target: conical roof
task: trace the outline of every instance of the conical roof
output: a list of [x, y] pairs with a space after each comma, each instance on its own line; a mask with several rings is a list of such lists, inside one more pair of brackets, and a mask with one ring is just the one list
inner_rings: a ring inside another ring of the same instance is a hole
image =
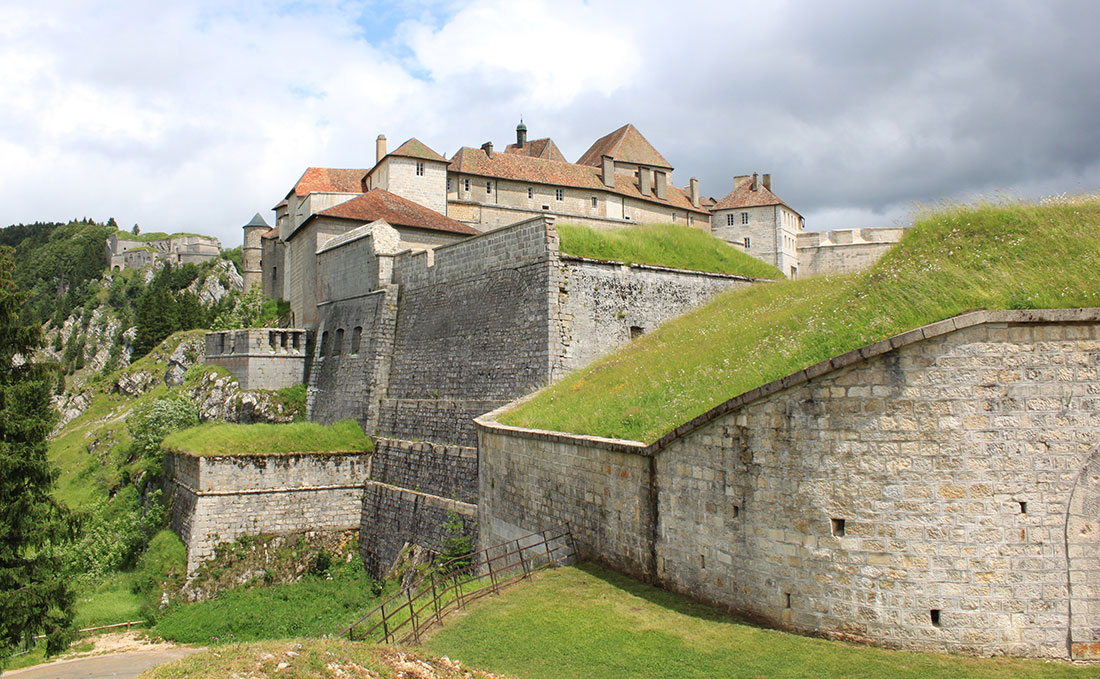
[[257, 212], [251, 220], [251, 221], [246, 224], [245, 227], [259, 227], [270, 228], [270, 226], [258, 212]]

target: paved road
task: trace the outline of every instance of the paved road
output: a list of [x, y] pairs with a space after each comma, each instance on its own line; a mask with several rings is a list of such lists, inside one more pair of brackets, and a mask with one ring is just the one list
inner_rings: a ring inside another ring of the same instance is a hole
[[143, 671], [154, 666], [195, 653], [201, 649], [183, 648], [173, 648], [164, 650], [154, 650], [134, 651], [68, 660], [17, 670], [6, 671], [3, 675], [4, 679], [109, 679], [135, 679]]

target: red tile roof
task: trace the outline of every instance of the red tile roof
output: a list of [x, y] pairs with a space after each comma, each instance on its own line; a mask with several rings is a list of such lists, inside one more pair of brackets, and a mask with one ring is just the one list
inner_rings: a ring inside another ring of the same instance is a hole
[[668, 162], [641, 134], [633, 125], [629, 123], [599, 139], [585, 152], [577, 162], [578, 165], [602, 166], [602, 156], [609, 155], [616, 161], [658, 168], [673, 169]]
[[548, 185], [572, 187], [613, 193], [653, 203], [706, 214], [706, 209], [693, 207], [686, 190], [669, 185], [666, 200], [657, 199], [655, 195], [643, 196], [639, 190], [636, 177], [630, 174], [616, 173], [614, 188], [607, 187], [601, 179], [601, 168], [506, 153], [496, 153], [490, 159], [484, 151], [463, 146], [452, 158], [448, 170], [452, 172]]
[[292, 193], [298, 196], [304, 196], [314, 192], [357, 193], [361, 191], [360, 182], [368, 170], [362, 169], [342, 169], [309, 167], [300, 178], [288, 196]]
[[529, 141], [527, 141], [522, 149], [515, 144], [508, 145], [505, 150], [506, 153], [529, 156], [562, 162], [567, 162], [564, 156], [554, 142], [549, 138], [542, 138]]
[[276, 228], [271, 228], [260, 237], [262, 238], [269, 239], [273, 239], [278, 238], [278, 232]]
[[710, 209], [716, 211], [721, 210], [778, 205], [787, 205], [779, 198], [761, 183], [757, 191], [752, 190], [752, 181], [743, 183], [719, 201]]
[[481, 233], [475, 229], [413, 202], [382, 189], [375, 189], [345, 202], [317, 213], [315, 216], [320, 216], [352, 220], [363, 223], [369, 223], [381, 219], [393, 226], [401, 226], [463, 234], [475, 235]]
[[411, 138], [396, 149], [387, 155], [408, 157], [443, 162], [447, 162], [445, 158], [415, 138]]

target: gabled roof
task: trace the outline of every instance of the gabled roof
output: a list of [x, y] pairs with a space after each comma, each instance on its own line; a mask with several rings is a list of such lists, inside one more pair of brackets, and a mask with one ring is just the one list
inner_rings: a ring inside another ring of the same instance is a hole
[[274, 239], [278, 238], [278, 230], [274, 228], [271, 228], [261, 236], [261, 238], [268, 239]]
[[602, 168], [507, 153], [495, 153], [491, 159], [483, 150], [463, 147], [452, 158], [447, 171], [452, 172], [556, 186], [564, 186], [613, 193], [658, 204], [706, 214], [706, 209], [693, 207], [685, 190], [669, 185], [666, 200], [657, 199], [655, 195], [643, 196], [637, 185], [637, 178], [631, 174], [616, 173], [614, 189], [605, 185], [601, 177]]
[[431, 149], [415, 138], [411, 138], [396, 149], [387, 155], [408, 157], [441, 162], [447, 162], [445, 158]]
[[562, 162], [567, 162], [564, 156], [556, 145], [549, 137], [527, 141], [522, 148], [515, 144], [508, 145], [505, 150], [506, 153], [529, 156]]
[[395, 227], [400, 226], [461, 234], [476, 235], [479, 231], [432, 210], [382, 189], [374, 189], [345, 202], [317, 213], [310, 217], [326, 217], [351, 220], [363, 223], [370, 223], [380, 219]]
[[714, 205], [711, 210], [716, 211], [732, 209], [778, 205], [783, 205], [789, 208], [785, 202], [779, 198], [761, 183], [756, 191], [752, 191], [752, 181], [741, 184]]
[[314, 192], [357, 193], [361, 191], [360, 182], [368, 170], [362, 169], [343, 169], [310, 167], [306, 170], [288, 195], [304, 196]]
[[576, 164], [598, 167], [602, 166], [602, 156], [610, 155], [615, 161], [671, 170], [672, 166], [668, 162], [644, 137], [633, 125], [629, 123], [599, 139], [582, 155]]

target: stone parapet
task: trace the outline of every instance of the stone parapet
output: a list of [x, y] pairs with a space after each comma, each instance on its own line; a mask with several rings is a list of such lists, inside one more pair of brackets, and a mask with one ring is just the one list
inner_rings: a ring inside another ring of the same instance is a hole
[[206, 347], [204, 363], [223, 367], [230, 371], [238, 381], [243, 390], [262, 389], [275, 390], [303, 383], [308, 353], [308, 332], [303, 329], [273, 328], [248, 329], [208, 332], [205, 339]]

